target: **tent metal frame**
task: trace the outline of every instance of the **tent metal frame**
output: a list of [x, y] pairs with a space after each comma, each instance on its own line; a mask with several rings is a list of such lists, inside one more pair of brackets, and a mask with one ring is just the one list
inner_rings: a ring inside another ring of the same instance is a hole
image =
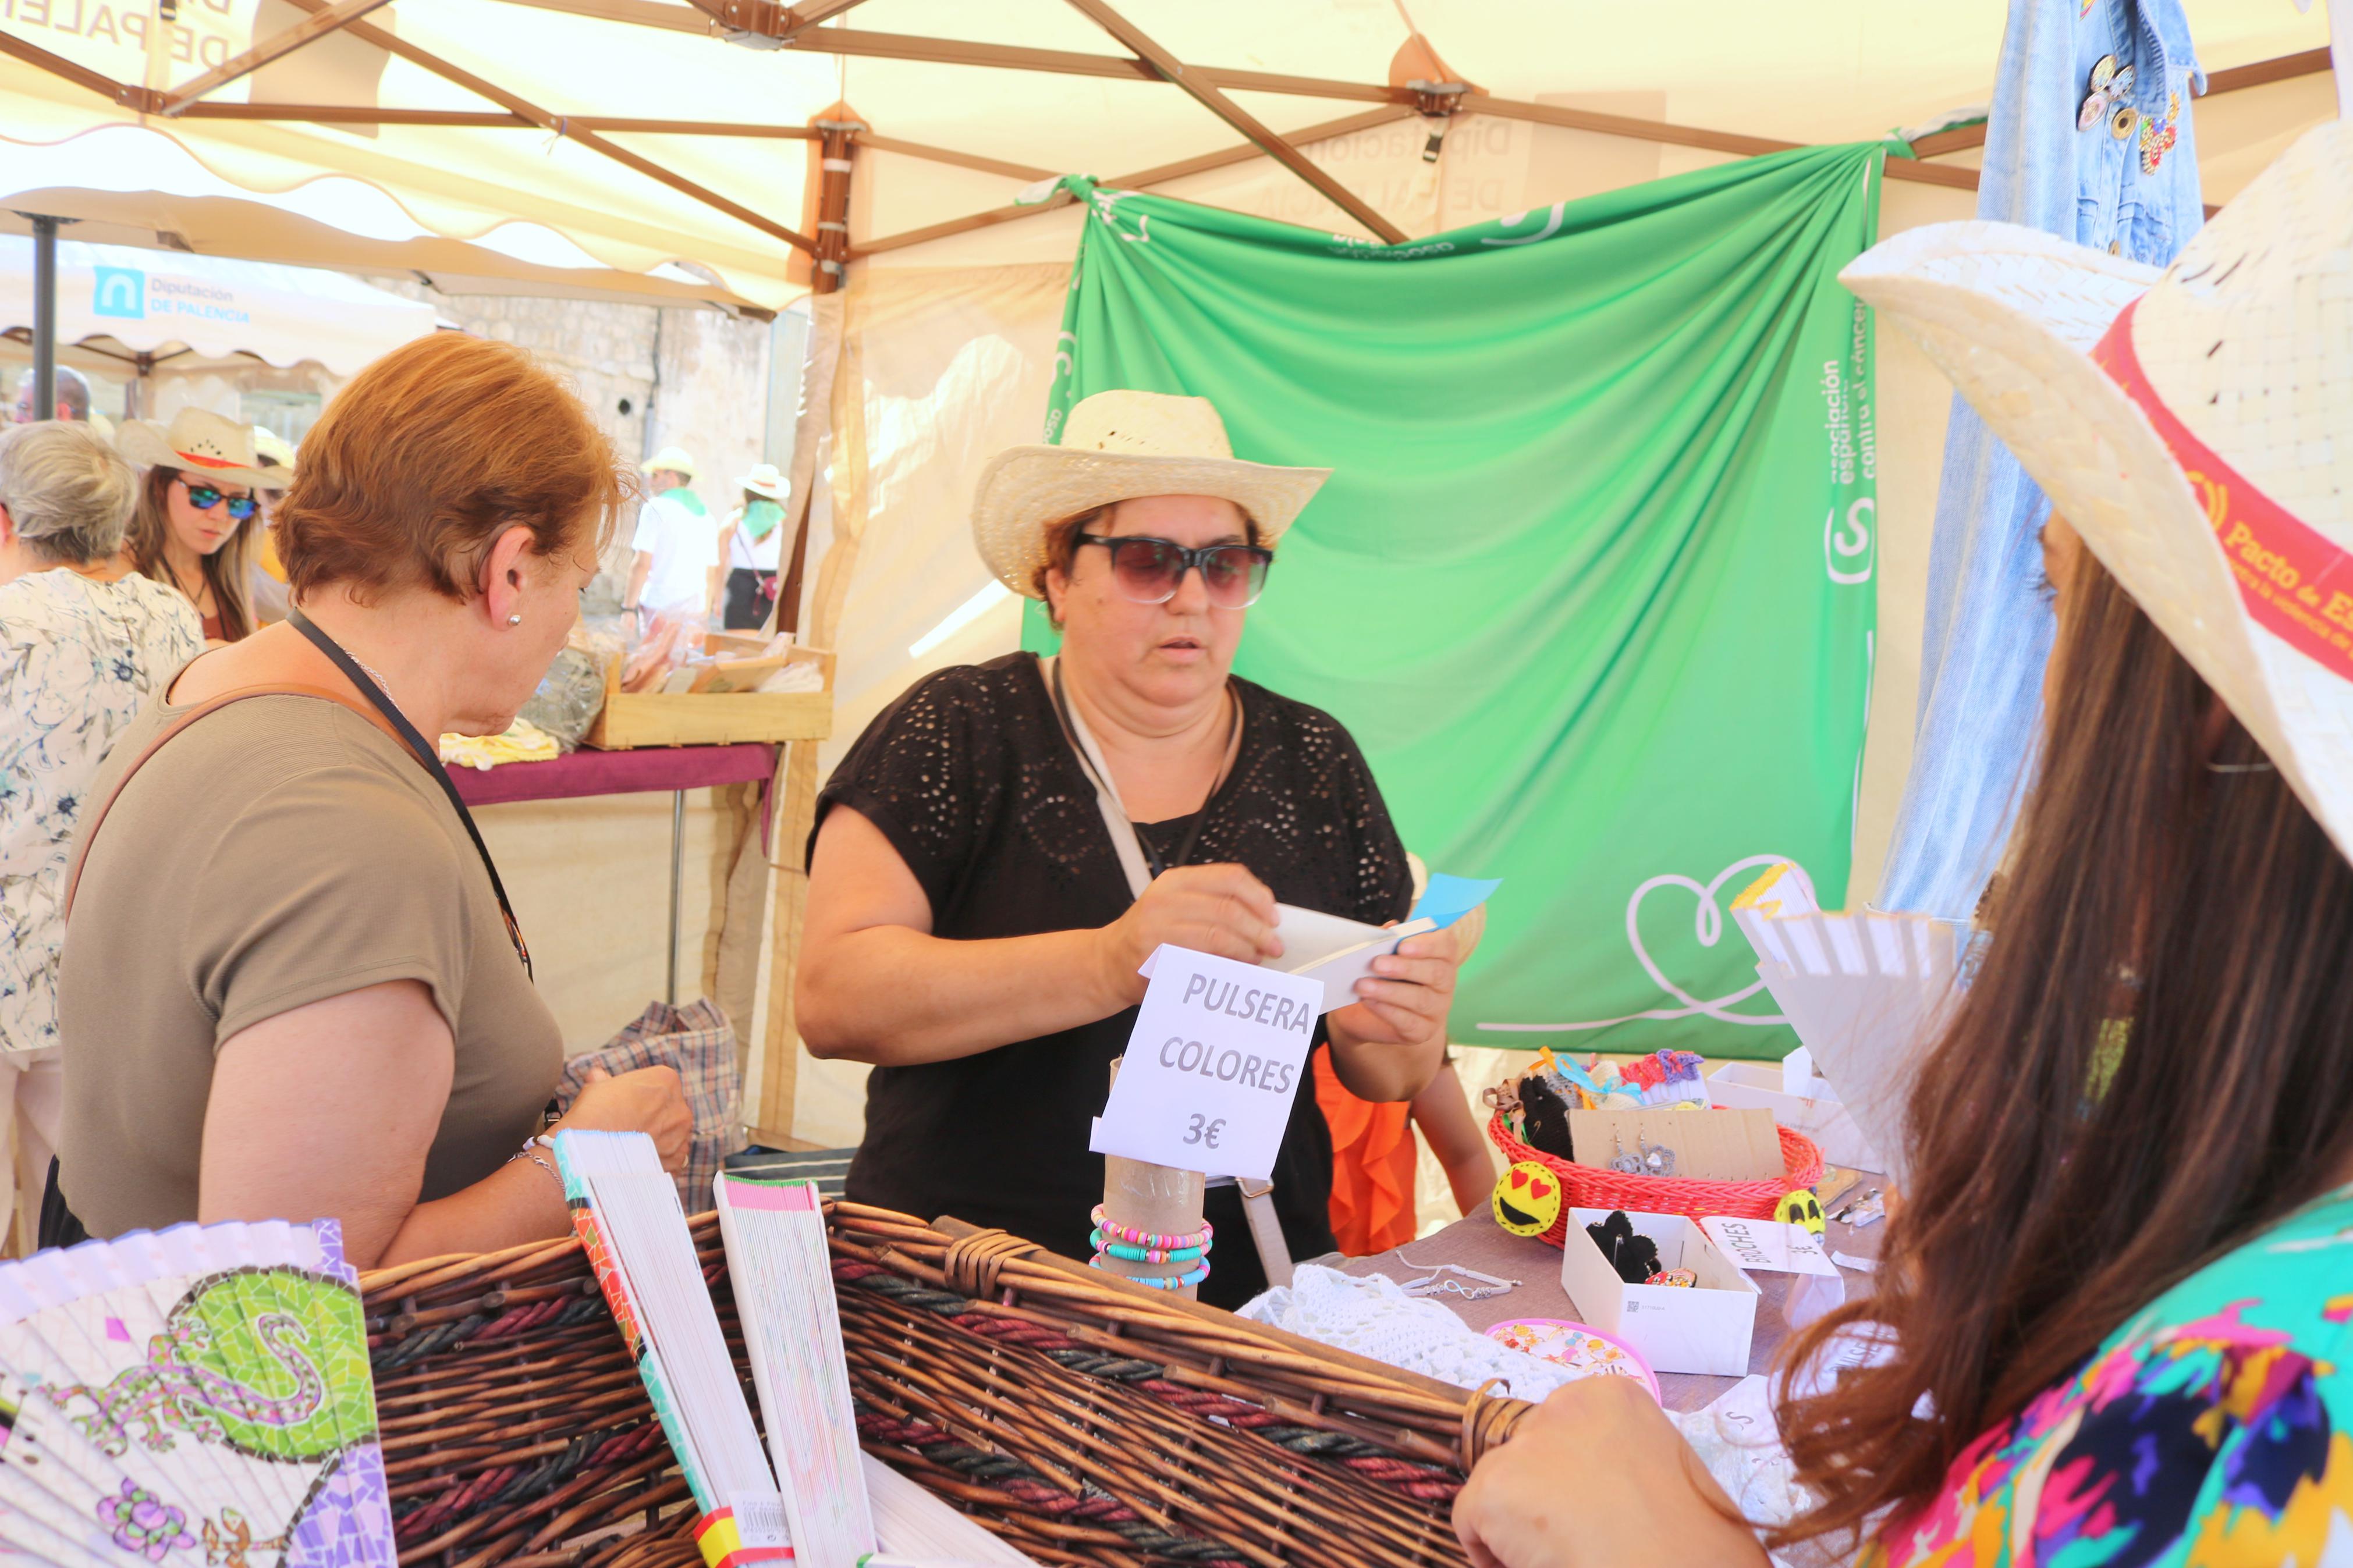
[[[807, 52], [1155, 82], [1180, 88], [1245, 138], [1241, 144], [1118, 178], [1113, 184], [1136, 188], [1263, 156], [1271, 156], [1385, 243], [1402, 243], [1405, 234], [1300, 151], [1307, 143], [1418, 114], [1482, 114], [1745, 157], [1789, 150], [1798, 143], [1705, 128], [1500, 98], [1467, 87], [1443, 96], [1406, 87], [1203, 66], [1178, 59], [1105, 0], [1067, 0], [1129, 52], [1119, 56], [871, 32], [822, 24], [846, 14], [863, 0], [691, 0], [688, 6], [651, 0], [511, 0], [507, 2], [621, 24], [707, 36], [749, 38]], [[812, 288], [830, 292], [847, 261], [1058, 209], [1068, 198], [996, 208], [894, 235], [850, 242], [847, 224], [847, 182], [819, 214], [820, 234], [810, 237], [607, 139], [612, 134], [636, 134], [828, 140], [817, 128], [565, 115], [544, 109], [364, 19], [387, 0], [290, 0], [305, 19], [170, 92], [118, 81], [3, 31], [0, 51], [142, 115], [196, 120], [532, 129], [565, 137], [800, 251], [817, 264]], [[378, 109], [321, 105], [206, 103], [206, 95], [338, 31], [363, 39], [498, 106], [503, 112]], [[860, 124], [825, 155], [847, 163], [858, 149], [895, 153], [1015, 178], [1050, 179], [1054, 171], [875, 134]], [[1380, 103], [1384, 109], [1284, 132], [1272, 131], [1233, 101], [1229, 90]], [[1886, 178], [1974, 190], [1978, 171], [1926, 161], [1983, 145], [1980, 124], [1929, 135], [1914, 143], [1914, 156], [1887, 161]], [[2331, 69], [2325, 47], [2211, 73], [2208, 96]]]

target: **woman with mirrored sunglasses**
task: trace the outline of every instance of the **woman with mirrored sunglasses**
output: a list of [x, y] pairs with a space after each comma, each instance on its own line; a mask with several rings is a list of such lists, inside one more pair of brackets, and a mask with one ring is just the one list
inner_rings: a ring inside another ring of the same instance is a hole
[[[973, 517], [979, 554], [1007, 589], [1042, 601], [1062, 640], [1050, 660], [1022, 652], [930, 674], [871, 724], [836, 770], [819, 802], [796, 1003], [801, 1037], [817, 1057], [869, 1062], [866, 1129], [848, 1181], [852, 1198], [923, 1215], [952, 1214], [1083, 1258], [1104, 1172], [1088, 1140], [1145, 985], [1136, 967], [1163, 942], [1250, 963], [1280, 956], [1277, 901], [1382, 925], [1404, 917], [1413, 896], [1408, 858], [1361, 752], [1333, 716], [1229, 673], [1250, 610], [1266, 585], [1279, 540], [1329, 472], [1236, 461], [1216, 410], [1203, 399], [1111, 391], [1072, 408], [1060, 444], [999, 453], [983, 473]], [[1315, 1029], [1343, 1085], [1367, 1100], [1409, 1100], [1438, 1070], [1463, 927], [1409, 939]], [[1331, 1250], [1332, 1139], [1313, 1089], [1296, 1086], [1274, 1173], [1273, 1208], [1292, 1257]], [[1212, 1186], [1206, 1208], [1219, 1241], [1201, 1300], [1238, 1306], [1265, 1283], [1236, 1187]]]
[[248, 562], [260, 528], [258, 489], [287, 483], [285, 469], [264, 470], [256, 453], [252, 427], [199, 409], [183, 409], [167, 426], [146, 421], [127, 422], [118, 442], [125, 456], [148, 467], [125, 545], [133, 569], [182, 592], [197, 607], [208, 646], [240, 641], [256, 628]]

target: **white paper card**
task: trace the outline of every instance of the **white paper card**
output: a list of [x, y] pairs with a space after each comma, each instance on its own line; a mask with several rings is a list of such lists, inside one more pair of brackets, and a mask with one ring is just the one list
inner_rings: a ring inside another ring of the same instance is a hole
[[1320, 983], [1181, 948], [1162, 946], [1145, 967], [1151, 981], [1103, 1115], [1093, 1122], [1092, 1151], [1202, 1173], [1261, 1180], [1269, 1175], [1296, 1095], [1306, 1078], [1305, 1061], [1324, 1000]]
[[1708, 1236], [1741, 1269], [1838, 1277], [1838, 1269], [1822, 1252], [1819, 1238], [1804, 1226], [1770, 1219], [1760, 1220], [1715, 1215], [1698, 1221]]

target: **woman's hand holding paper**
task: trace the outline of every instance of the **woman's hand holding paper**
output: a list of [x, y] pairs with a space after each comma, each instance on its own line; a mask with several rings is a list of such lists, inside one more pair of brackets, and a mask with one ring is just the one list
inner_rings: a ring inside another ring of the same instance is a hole
[[1137, 969], [1159, 947], [1166, 943], [1251, 964], [1280, 955], [1283, 948], [1275, 931], [1278, 917], [1272, 891], [1245, 867], [1234, 863], [1176, 867], [1157, 877], [1121, 918], [1101, 930], [1106, 984], [1124, 1005], [1140, 1001], [1148, 984]]
[[1379, 1100], [1409, 1100], [1422, 1089], [1442, 1060], [1447, 1023], [1462, 956], [1474, 947], [1483, 922], [1483, 909], [1472, 911], [1446, 929], [1413, 936], [1399, 943], [1396, 952], [1375, 960], [1372, 974], [1356, 983], [1356, 1002], [1334, 1010], [1328, 1016], [1335, 1069], [1349, 1090], [1360, 1098]]

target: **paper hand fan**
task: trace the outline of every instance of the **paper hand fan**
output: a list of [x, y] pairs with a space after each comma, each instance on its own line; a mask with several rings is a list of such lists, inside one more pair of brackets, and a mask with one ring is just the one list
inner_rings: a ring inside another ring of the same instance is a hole
[[0, 1539], [15, 1555], [67, 1565], [149, 1565], [193, 1568], [394, 1568], [396, 1560], [362, 1305], [333, 1220], [301, 1226], [231, 1224], [133, 1234], [0, 1265]]
[[1732, 916], [1758, 955], [1758, 974], [1862, 1132], [1881, 1153], [1891, 1175], [1902, 1180], [1905, 1153], [1904, 1118], [1909, 1090], [1920, 1061], [1937, 1036], [1955, 995], [1960, 949], [1960, 927], [1926, 916], [1873, 911], [1828, 915], [1782, 879], [1778, 866], [1734, 900]]

